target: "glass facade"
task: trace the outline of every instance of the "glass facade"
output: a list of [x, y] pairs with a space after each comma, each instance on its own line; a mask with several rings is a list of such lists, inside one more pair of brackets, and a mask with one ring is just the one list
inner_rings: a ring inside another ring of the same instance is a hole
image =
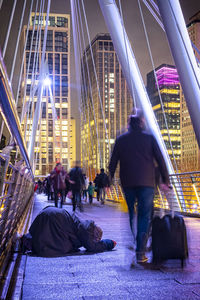
[[[200, 169], [200, 153], [198, 145], [193, 128], [185, 99], [181, 88], [181, 172], [190, 171], [195, 171]], [[189, 35], [192, 42], [199, 50], [200, 48], [200, 12], [196, 13], [190, 20], [190, 22], [187, 26]], [[199, 65], [200, 58], [200, 54], [194, 49], [193, 49]]]
[[[157, 83], [156, 82], [154, 74], [154, 71], [147, 74], [147, 90], [155, 115], [162, 135], [164, 140], [173, 165], [175, 166], [173, 158], [173, 152], [175, 157], [178, 168], [180, 167], [181, 144], [180, 131], [180, 86], [178, 74], [176, 68], [173, 66], [164, 64], [156, 68]], [[159, 89], [163, 104], [163, 109], [161, 105], [160, 96], [159, 98], [158, 88]], [[163, 110], [164, 108], [165, 115], [168, 126], [168, 130], [165, 122]], [[169, 129], [170, 140], [168, 134]], [[172, 148], [170, 143], [171, 139]], [[158, 82], [158, 87], [157, 86]]]
[[[47, 175], [52, 169], [57, 161], [62, 162], [64, 167], [68, 169], [70, 165], [70, 125], [70, 91], [69, 87], [70, 81], [69, 77], [70, 37], [70, 15], [50, 14], [49, 18], [45, 58], [48, 65], [48, 76], [51, 81], [50, 92], [48, 87], [45, 87], [43, 93], [41, 115], [41, 121], [37, 130], [35, 148], [35, 159], [36, 163], [35, 170], [35, 175]], [[28, 79], [26, 89], [26, 100], [28, 104], [29, 97], [33, 97], [35, 104], [29, 108], [29, 113], [26, 114], [23, 123], [23, 129], [26, 137], [27, 147], [30, 139], [29, 134], [29, 128], [31, 133], [32, 124], [37, 98], [37, 94], [33, 96], [31, 86], [34, 80], [38, 84], [41, 59], [44, 35], [44, 26], [46, 23], [46, 14], [39, 19], [38, 13], [36, 20], [36, 29], [33, 36], [33, 26], [35, 13], [31, 14], [31, 26], [28, 34], [28, 38], [26, 50], [26, 57], [24, 67], [24, 77], [22, 86], [25, 86], [26, 75], [28, 71]], [[54, 101], [57, 118], [54, 123], [51, 101], [51, 92]], [[41, 41], [39, 42], [40, 33], [37, 34], [37, 28], [38, 24], [42, 24], [41, 31]], [[39, 50], [38, 57], [34, 55], [34, 50]], [[31, 42], [33, 45], [33, 50], [30, 57]], [[26, 33], [26, 26], [24, 29], [24, 41]]]
[[103, 168], [107, 169], [110, 156], [110, 151], [114, 145], [115, 139], [119, 134], [127, 128], [127, 120], [133, 108], [133, 101], [128, 91], [126, 82], [124, 78], [109, 34], [98, 34], [92, 42], [92, 47], [98, 84], [96, 82], [90, 49], [89, 46], [85, 51], [82, 60], [82, 85], [84, 88], [82, 92], [81, 115], [81, 158], [82, 164], [86, 169], [93, 170], [98, 170], [103, 167]]

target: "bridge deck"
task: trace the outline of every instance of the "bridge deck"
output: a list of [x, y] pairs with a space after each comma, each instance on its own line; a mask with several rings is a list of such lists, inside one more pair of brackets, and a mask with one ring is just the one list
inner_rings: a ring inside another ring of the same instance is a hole
[[[117, 241], [117, 246], [115, 251], [87, 255], [82, 253], [65, 257], [57, 258], [44, 258], [27, 256], [25, 270], [25, 275], [23, 283], [23, 300], [44, 299], [77, 299], [161, 299], [200, 299], [200, 219], [196, 219], [186, 218], [189, 239], [190, 257], [186, 266], [183, 271], [180, 265], [180, 261], [169, 261], [159, 269], [155, 269], [149, 264], [145, 267], [137, 265], [130, 268], [134, 253], [127, 248], [131, 243], [132, 239], [128, 225], [128, 218], [127, 214], [121, 212], [113, 205], [100, 206], [97, 202], [91, 207], [85, 204], [85, 209], [83, 213], [78, 213], [78, 216], [87, 219], [92, 219], [103, 228], [104, 234], [103, 238], [111, 238]], [[44, 207], [48, 204], [45, 196], [37, 196], [35, 203], [33, 217]], [[71, 212], [71, 206], [67, 205], [66, 208]]]

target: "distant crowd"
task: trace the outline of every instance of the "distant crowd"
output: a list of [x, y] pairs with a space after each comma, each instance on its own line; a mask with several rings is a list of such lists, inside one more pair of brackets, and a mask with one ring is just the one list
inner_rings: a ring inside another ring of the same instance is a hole
[[74, 212], [77, 206], [81, 212], [83, 210], [82, 201], [92, 204], [94, 195], [96, 192], [96, 199], [103, 205], [105, 202], [106, 193], [106, 189], [110, 186], [109, 178], [102, 167], [100, 174], [96, 174], [96, 176], [93, 181], [89, 181], [89, 178], [83, 172], [78, 163], [73, 167], [68, 174], [60, 162], [58, 162], [55, 167], [49, 175], [42, 181], [39, 179], [35, 187], [35, 191], [38, 193], [44, 193], [48, 196], [48, 201], [54, 201], [56, 207], [58, 207], [59, 201], [61, 209], [67, 198], [71, 198]]

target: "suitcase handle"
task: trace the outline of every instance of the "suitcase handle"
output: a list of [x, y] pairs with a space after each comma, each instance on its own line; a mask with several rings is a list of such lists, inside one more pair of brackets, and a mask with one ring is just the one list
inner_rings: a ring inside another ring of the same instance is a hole
[[[165, 210], [164, 197], [166, 197], [167, 201], [168, 202], [171, 213], [172, 218], [174, 218], [175, 211], [174, 208], [174, 201], [172, 200], [175, 195], [176, 197], [176, 194], [174, 190], [174, 187], [172, 186], [169, 187], [171, 188], [167, 191], [165, 191], [161, 190], [159, 186], [158, 185], [158, 190], [162, 203], [160, 210], [160, 218], [161, 218], [165, 215], [164, 208]], [[173, 197], [170, 196], [174, 195], [173, 196]]]

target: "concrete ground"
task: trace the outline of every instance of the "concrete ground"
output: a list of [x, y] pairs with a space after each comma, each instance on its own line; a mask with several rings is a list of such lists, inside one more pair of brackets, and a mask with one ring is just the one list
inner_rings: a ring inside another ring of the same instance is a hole
[[[133, 239], [128, 226], [128, 215], [120, 211], [116, 205], [108, 204], [101, 206], [96, 200], [93, 205], [85, 204], [83, 213], [77, 212], [78, 217], [85, 219], [92, 219], [104, 230], [103, 238], [110, 238], [117, 241], [117, 245], [115, 250], [107, 252], [95, 254], [87, 254], [82, 251], [80, 253], [58, 258], [46, 258], [27, 256], [25, 267], [25, 274], [23, 282], [22, 300], [46, 299], [61, 300], [74, 299], [94, 300], [107, 299], [174, 299], [200, 299], [200, 219], [196, 219], [186, 218], [189, 247], [189, 259], [185, 268], [182, 271], [180, 261], [169, 261], [157, 269], [149, 263], [145, 266], [137, 265], [134, 261], [134, 251], [129, 249], [132, 244]], [[44, 195], [38, 195], [35, 201], [33, 219], [43, 207], [50, 205]], [[64, 206], [68, 211], [72, 211], [71, 205]]]

